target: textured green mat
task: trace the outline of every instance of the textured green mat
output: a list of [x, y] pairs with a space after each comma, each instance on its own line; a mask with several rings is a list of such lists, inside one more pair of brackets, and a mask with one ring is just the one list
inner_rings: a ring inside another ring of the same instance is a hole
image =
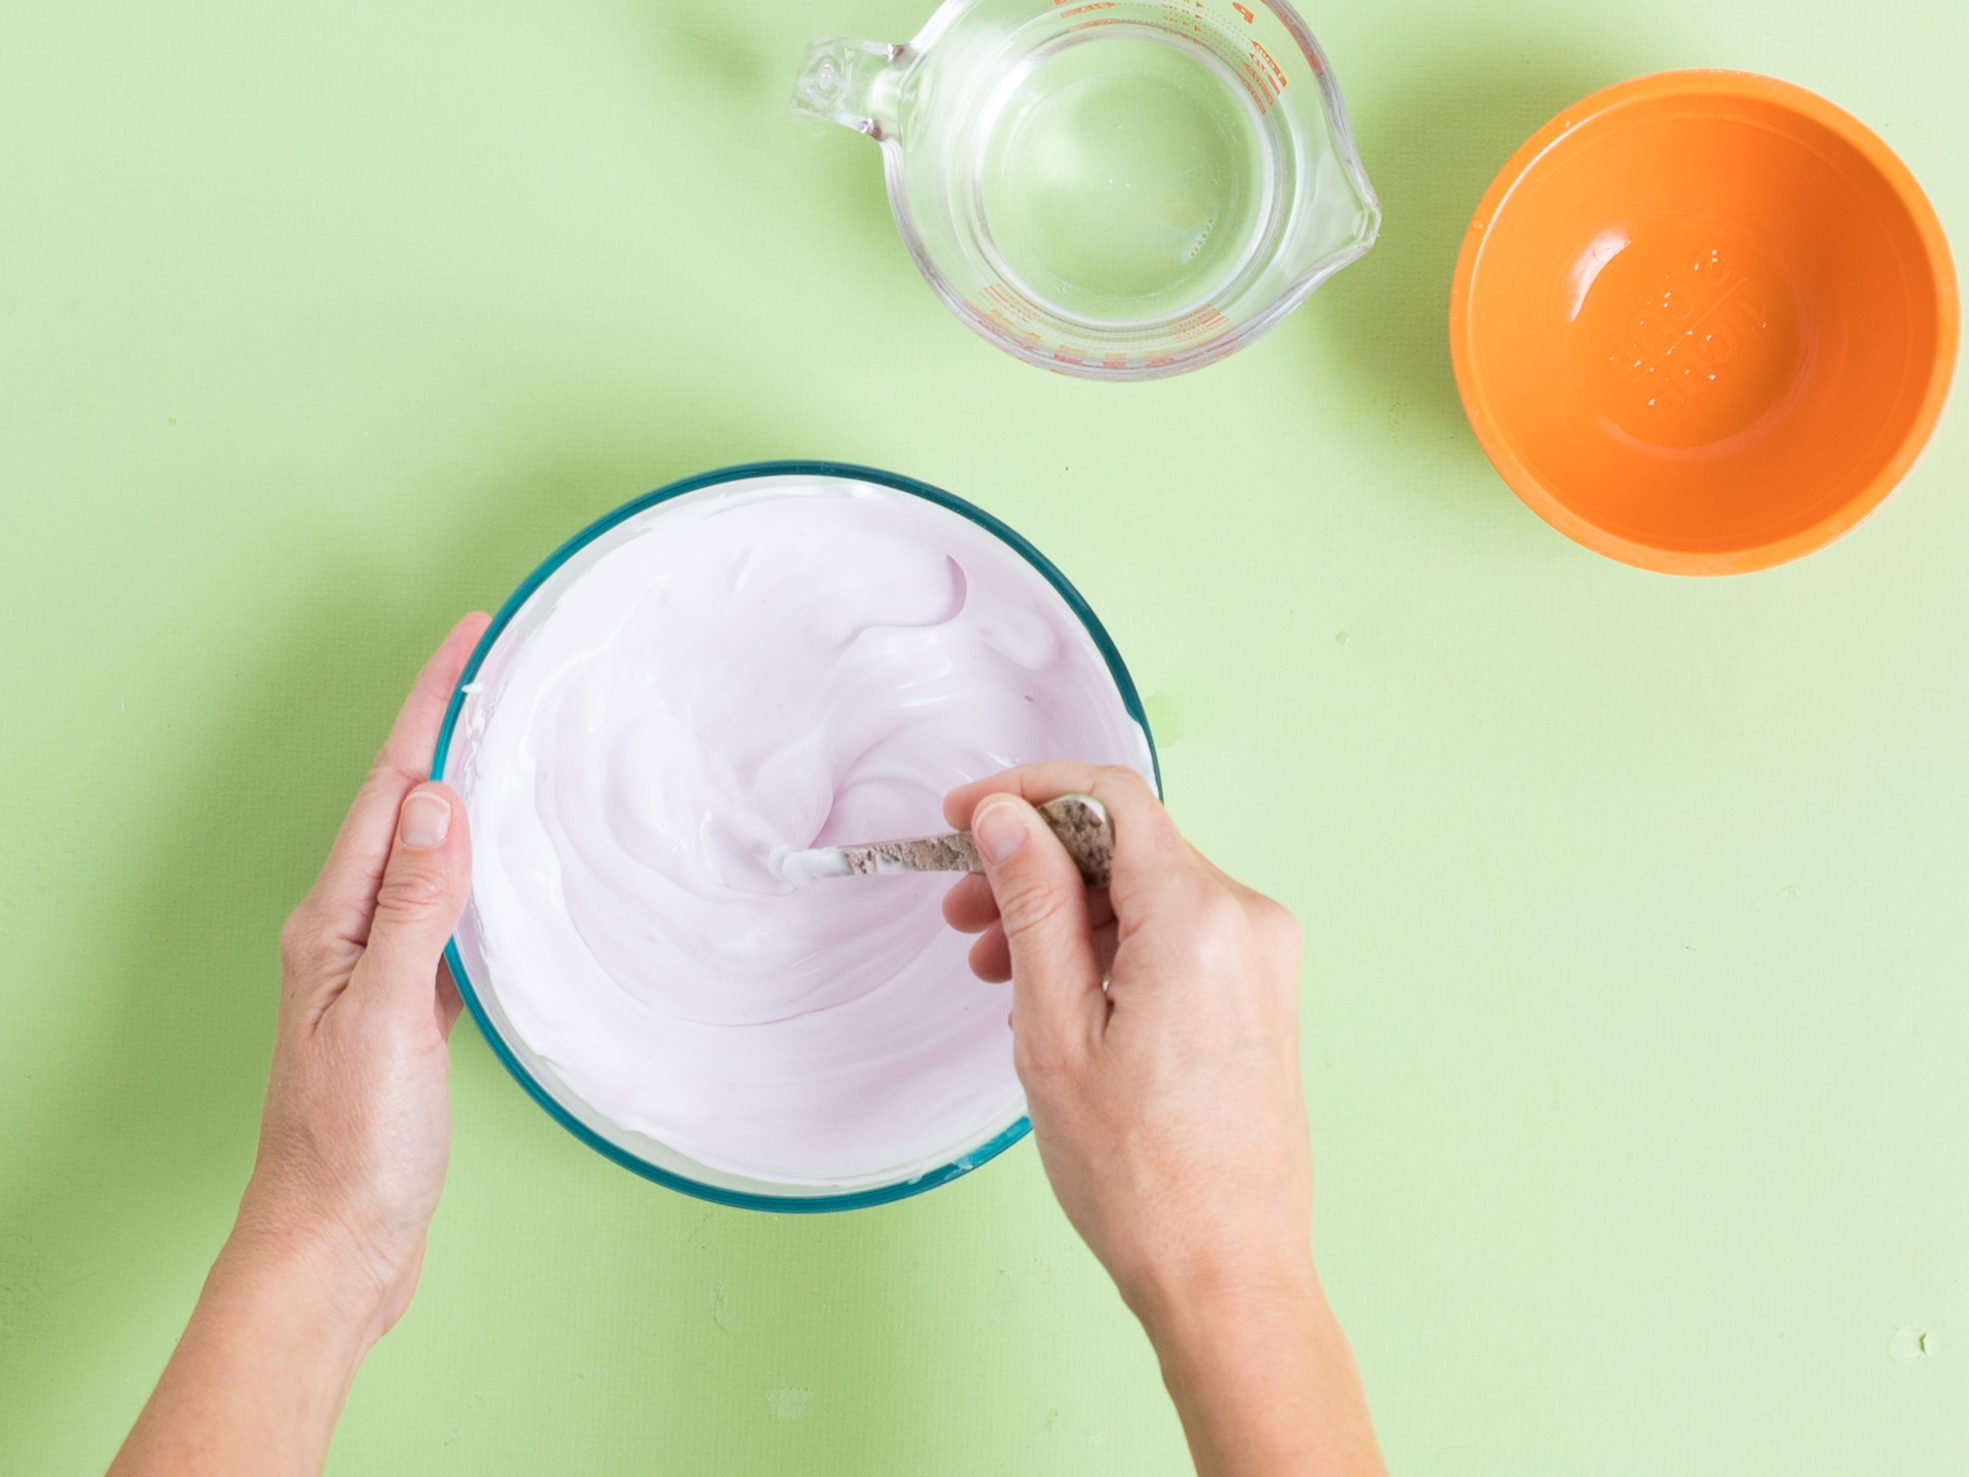
[[[677, 475], [739, 460], [804, 454], [893, 467], [984, 504], [1057, 558], [1105, 619], [1151, 701], [1177, 818], [1225, 866], [1286, 900], [1308, 927], [1306, 1060], [1320, 1169], [1319, 1256], [1358, 1351], [1394, 1469], [1424, 1474], [1943, 1475], [1969, 1464], [1969, 698], [1969, 431], [1959, 405], [1911, 482], [1857, 535], [1797, 566], [1727, 583], [1680, 583], [1598, 561], [1542, 526], [1490, 474], [1457, 408], [1442, 323], [1456, 242], [1492, 171], [1565, 102], [1625, 75], [1700, 63], [1768, 70], [1823, 92], [1884, 132], [1969, 244], [1969, 9], [1936, 3], [1315, 4], [1387, 216], [1382, 243], [1264, 341], [1199, 376], [1119, 389], [1048, 377], [977, 342], [921, 286], [887, 217], [873, 148], [787, 116], [784, 97], [811, 33], [907, 37], [925, 12], [902, 1], [186, 6], [8, 5], [0, 29], [0, 1471], [99, 1472], [172, 1346], [249, 1166], [273, 1013], [276, 940], [417, 663], [461, 608], [495, 605], [543, 553], [596, 513]], [[926, 1199], [818, 1222], [712, 1209], [639, 1182], [578, 1146], [526, 1100], [466, 1025], [456, 1047], [457, 1150], [419, 1301], [359, 1379], [329, 1470], [357, 1474], [1176, 1474], [1186, 1462], [1147, 1347], [1050, 1200], [1030, 1144]]]

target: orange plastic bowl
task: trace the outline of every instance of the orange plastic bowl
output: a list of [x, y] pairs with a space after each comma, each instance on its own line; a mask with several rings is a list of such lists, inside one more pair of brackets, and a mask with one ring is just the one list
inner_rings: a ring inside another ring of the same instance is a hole
[[1769, 567], [1818, 549], [1858, 524], [1907, 474], [1941, 416], [1956, 356], [1960, 304], [1947, 243], [1933, 209], [1909, 171], [1865, 125], [1807, 90], [1755, 74], [1688, 70], [1639, 78], [1591, 96], [1547, 124], [1506, 164], [1478, 208], [1460, 254], [1450, 308], [1451, 347], [1459, 391], [1478, 440], [1506, 482], [1541, 518], [1590, 549], [1637, 566], [1677, 574], [1723, 574]]

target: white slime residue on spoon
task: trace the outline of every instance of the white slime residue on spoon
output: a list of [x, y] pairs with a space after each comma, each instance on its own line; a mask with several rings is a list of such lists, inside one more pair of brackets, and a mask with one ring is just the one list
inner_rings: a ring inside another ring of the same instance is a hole
[[1019, 555], [971, 521], [920, 498], [867, 485], [815, 478], [695, 492], [638, 516], [639, 530], [586, 569], [500, 669], [465, 778], [475, 849], [474, 899], [489, 986], [520, 1038], [601, 1115], [720, 1170], [787, 1184], [848, 1185], [886, 1181], [941, 1165], [1023, 1111], [1005, 1019], [1010, 990], [977, 982], [937, 907], [949, 876], [882, 876], [798, 889], [772, 871], [773, 852], [946, 830], [940, 804], [949, 787], [1021, 762], [1064, 757], [1149, 768], [1145, 743], [1096, 647], [1062, 597]]

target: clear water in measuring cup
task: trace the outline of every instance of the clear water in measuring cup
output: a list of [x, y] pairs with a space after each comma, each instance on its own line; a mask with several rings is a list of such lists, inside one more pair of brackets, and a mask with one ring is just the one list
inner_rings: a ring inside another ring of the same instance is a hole
[[1301, 19], [1279, 0], [949, 0], [908, 44], [818, 39], [795, 89], [794, 109], [852, 127], [881, 144], [892, 211], [915, 264], [949, 308], [980, 334], [1019, 357], [1071, 375], [1128, 379], [1180, 373], [1226, 355], [1277, 321], [1327, 277], [1369, 249], [1380, 211], [1360, 163], [1328, 64]]
[[1031, 299], [1072, 319], [1116, 323], [1180, 314], [1209, 301], [1254, 255], [1275, 202], [1271, 151], [1252, 95], [1213, 57], [1154, 36], [1106, 31], [1068, 39], [1003, 78], [979, 120], [980, 147], [976, 180], [986, 248]]

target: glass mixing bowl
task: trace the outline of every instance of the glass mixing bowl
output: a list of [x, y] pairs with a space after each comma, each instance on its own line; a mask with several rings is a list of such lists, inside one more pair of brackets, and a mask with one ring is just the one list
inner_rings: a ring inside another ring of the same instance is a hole
[[[938, 488], [888, 472], [838, 463], [785, 461], [734, 466], [674, 482], [604, 516], [561, 546], [522, 583], [496, 615], [461, 674], [443, 722], [432, 765], [432, 777], [450, 783], [471, 801], [471, 763], [499, 694], [502, 675], [530, 634], [544, 624], [562, 593], [604, 555], [646, 531], [668, 502], [712, 489], [722, 492], [772, 479], [830, 479], [885, 488], [923, 499], [981, 527], [1033, 566], [1077, 617], [1111, 673], [1122, 707], [1139, 729], [1152, 775], [1159, 787], [1159, 771], [1145, 713], [1131, 677], [1113, 643], [1087, 603], [1058, 569], [1021, 536], [986, 512]], [[802, 1185], [755, 1178], [702, 1164], [648, 1135], [619, 1127], [587, 1103], [515, 1031], [486, 964], [483, 925], [475, 900], [469, 902], [445, 955], [460, 994], [494, 1053], [526, 1091], [572, 1135], [623, 1167], [671, 1188], [717, 1203], [778, 1212], [837, 1211], [884, 1203], [942, 1185], [994, 1157], [1029, 1132], [1022, 1110], [983, 1126], [936, 1168], [887, 1181], [843, 1187]]]

